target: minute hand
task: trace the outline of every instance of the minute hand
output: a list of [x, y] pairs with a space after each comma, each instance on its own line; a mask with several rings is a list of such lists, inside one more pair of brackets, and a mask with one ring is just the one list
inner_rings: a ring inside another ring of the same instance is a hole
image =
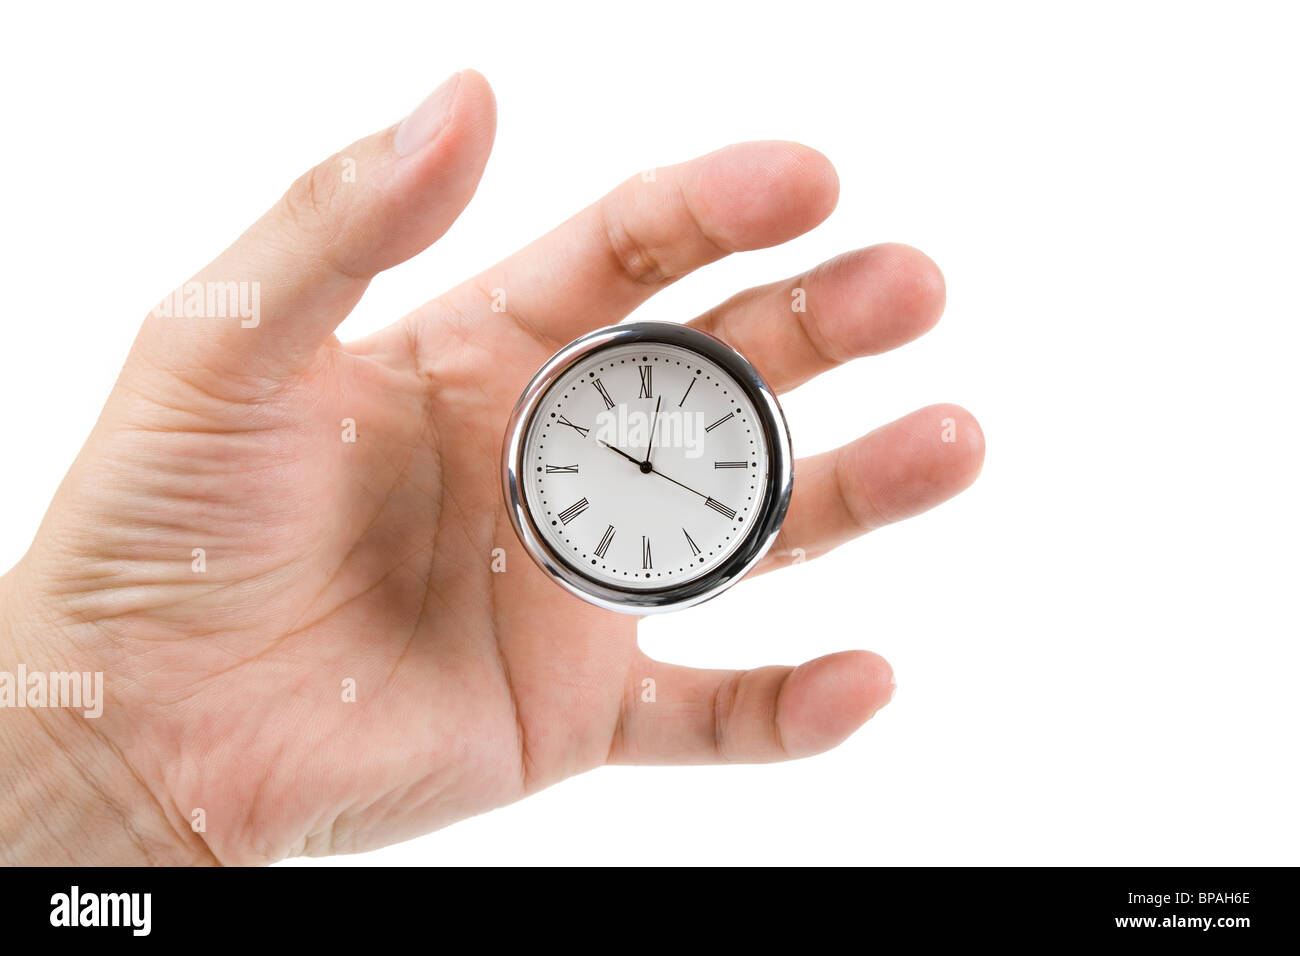
[[[655, 468], [651, 466], [650, 471], [692, 493], [709, 501], [714, 500], [709, 496], [700, 492], [674, 479]], [[598, 439], [597, 443], [618, 454], [640, 468], [644, 470], [645, 464], [618, 448]]]
[[655, 429], [662, 399], [662, 394], [657, 401], [654, 415], [650, 432], [650, 436], [648, 441], [646, 455], [644, 464], [650, 464], [654, 446], [655, 434]]
[[704, 494], [668, 476], [657, 469], [653, 468], [654, 473], [694, 494], [707, 500], [712, 500], [710, 496]]

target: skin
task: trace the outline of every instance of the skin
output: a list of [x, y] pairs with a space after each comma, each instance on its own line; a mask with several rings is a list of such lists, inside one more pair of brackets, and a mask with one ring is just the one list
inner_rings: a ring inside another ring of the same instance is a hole
[[[362, 851], [419, 835], [607, 763], [755, 762], [809, 756], [839, 744], [891, 698], [894, 676], [885, 660], [864, 650], [750, 671], [700, 671], [651, 660], [637, 649], [635, 618], [595, 609], [560, 590], [531, 563], [511, 532], [498, 485], [500, 437], [524, 383], [554, 351], [585, 331], [617, 321], [678, 277], [733, 252], [776, 245], [812, 229], [833, 210], [839, 180], [823, 155], [792, 142], [745, 143], [630, 181], [530, 246], [367, 339], [343, 345], [332, 334], [375, 276], [437, 241], [472, 197], [491, 148], [496, 112], [487, 81], [471, 70], [458, 75], [406, 122], [358, 142], [298, 180], [279, 203], [195, 279], [261, 282], [261, 322], [147, 317], [90, 439], [62, 483], [28, 553], [0, 582], [0, 651], [5, 669], [104, 671], [107, 701], [98, 721], [68, 709], [5, 710], [0, 721], [0, 859], [13, 863], [264, 863], [295, 855]], [[906, 246], [884, 245], [850, 252], [795, 278], [742, 292], [694, 321], [744, 352], [778, 390], [787, 390], [842, 362], [899, 346], [932, 328], [944, 308], [944, 280], [930, 259]], [[931, 507], [969, 486], [983, 463], [983, 438], [972, 416], [956, 406], [923, 408], [836, 451], [797, 462], [795, 495], [781, 538], [756, 575]], [[640, 704], [643, 679], [656, 679], [657, 703]], [[507, 573], [491, 572], [492, 549], [505, 549]], [[806, 290], [807, 312], [791, 310], [793, 288]], [[341, 440], [342, 419], [356, 421], [356, 443]], [[205, 549], [206, 571], [192, 571], [192, 549]], [[357, 701], [342, 702], [343, 680], [355, 680]], [[506, 290], [506, 312], [492, 310], [494, 289]], [[203, 833], [190, 827], [196, 807], [206, 815]], [[355, 161], [355, 183], [343, 178], [344, 158]]]

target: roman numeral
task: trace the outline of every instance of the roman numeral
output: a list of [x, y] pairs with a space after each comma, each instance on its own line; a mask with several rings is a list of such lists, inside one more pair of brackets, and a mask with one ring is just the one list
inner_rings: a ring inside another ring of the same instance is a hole
[[599, 544], [594, 552], [598, 558], [604, 559], [616, 532], [614, 526], [610, 525], [607, 528]]
[[648, 398], [653, 397], [652, 390], [652, 366], [639, 366], [640, 380], [640, 398]]
[[688, 387], [682, 398], [679, 402], [679, 407], [683, 406], [687, 396], [688, 396], [696, 381], [696, 379], [692, 378]]
[[701, 549], [697, 545], [686, 530], [687, 529], [682, 528], [683, 532], [687, 540], [693, 556], [697, 556], [701, 553]]
[[714, 461], [714, 469], [744, 469], [748, 467], [747, 461]]
[[729, 508], [711, 497], [707, 497], [706, 505], [729, 519], [735, 519], [737, 512]]
[[545, 465], [545, 474], [575, 473], [579, 473], [579, 465], [575, 464], [571, 465]]
[[733, 417], [734, 413], [728, 412], [727, 414], [710, 425], [706, 427], [705, 431], [709, 432]]
[[558, 517], [565, 526], [587, 509], [589, 504], [587, 499], [584, 497], [559, 513]]
[[565, 416], [561, 415], [558, 420], [558, 423], [572, 428], [585, 438], [590, 430], [589, 428], [584, 428], [575, 424], [568, 420]]
[[596, 389], [604, 402], [606, 409], [613, 408], [614, 402], [606, 390], [601, 380], [598, 378], [591, 383]]
[[650, 539], [646, 536], [642, 536], [642, 546], [643, 570], [649, 570], [653, 568], [652, 561]]

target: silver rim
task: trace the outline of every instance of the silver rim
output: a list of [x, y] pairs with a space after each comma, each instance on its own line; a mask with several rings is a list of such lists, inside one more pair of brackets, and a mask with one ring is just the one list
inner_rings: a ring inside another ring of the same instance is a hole
[[[739, 580], [767, 553], [777, 536], [789, 506], [793, 485], [793, 462], [787, 423], [774, 393], [746, 358], [716, 337], [676, 323], [643, 321], [608, 327], [585, 335], [558, 352], [537, 372], [524, 391], [507, 425], [502, 457], [503, 492], [513, 526], [526, 551], [541, 568], [568, 591], [593, 604], [615, 611], [642, 615], [685, 608], [713, 598]], [[550, 547], [534, 525], [524, 501], [520, 480], [524, 439], [533, 414], [550, 387], [571, 365], [599, 350], [632, 343], [654, 343], [681, 347], [700, 353], [730, 374], [749, 396], [759, 414], [768, 444], [769, 469], [764, 501], [744, 540], [722, 564], [691, 582], [653, 590], [634, 591], [617, 588], [589, 578]]]

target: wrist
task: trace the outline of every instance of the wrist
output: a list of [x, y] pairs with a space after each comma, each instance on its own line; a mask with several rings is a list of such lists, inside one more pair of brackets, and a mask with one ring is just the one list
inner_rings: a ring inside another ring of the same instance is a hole
[[21, 565], [0, 579], [0, 698], [0, 865], [184, 865], [216, 862], [198, 834], [190, 832], [185, 820], [127, 761], [118, 742], [130, 729], [129, 716], [114, 712], [110, 679], [96, 655], [83, 651], [95, 644], [52, 613], [38, 611]]

